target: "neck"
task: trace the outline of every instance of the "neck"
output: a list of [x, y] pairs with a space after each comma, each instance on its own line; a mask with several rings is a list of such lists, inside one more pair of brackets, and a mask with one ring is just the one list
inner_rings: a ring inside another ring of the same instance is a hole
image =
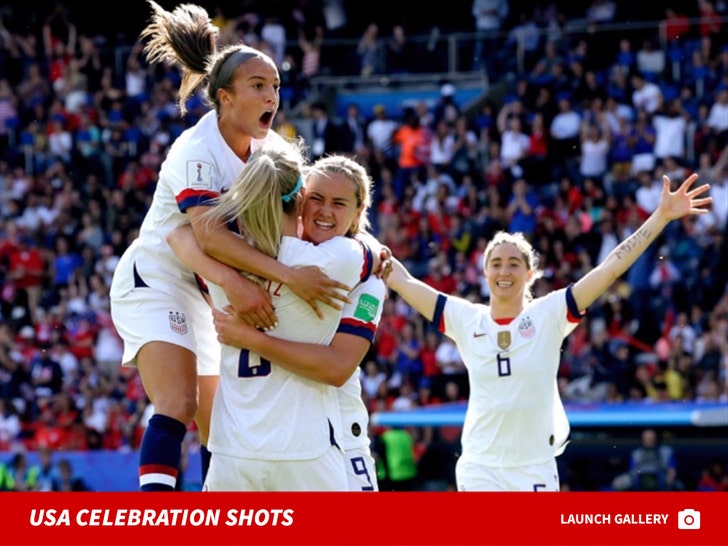
[[491, 296], [491, 316], [494, 320], [499, 319], [514, 318], [523, 310], [524, 306], [523, 298], [517, 299], [498, 299]]
[[243, 161], [247, 161], [251, 152], [251, 145], [252, 137], [246, 134], [229, 122], [227, 116], [220, 116], [218, 123], [219, 130], [223, 139], [231, 150]]
[[298, 237], [298, 217], [294, 215], [290, 216], [284, 215], [282, 227], [282, 236]]

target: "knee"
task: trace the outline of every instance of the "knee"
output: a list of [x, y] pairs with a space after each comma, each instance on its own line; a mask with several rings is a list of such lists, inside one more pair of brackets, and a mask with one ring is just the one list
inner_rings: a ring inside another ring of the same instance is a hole
[[154, 402], [155, 412], [163, 414], [173, 418], [187, 425], [191, 423], [197, 411], [197, 397], [196, 392], [184, 393], [186, 392], [171, 392], [159, 397]]

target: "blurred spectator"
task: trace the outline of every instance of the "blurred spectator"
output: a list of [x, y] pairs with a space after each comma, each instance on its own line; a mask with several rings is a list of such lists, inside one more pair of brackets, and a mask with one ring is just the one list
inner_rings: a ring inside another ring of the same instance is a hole
[[16, 452], [8, 463], [0, 463], [0, 491], [33, 491], [37, 490], [37, 477], [40, 469], [37, 465], [29, 466], [24, 452]]
[[386, 61], [387, 73], [392, 74], [405, 74], [411, 71], [414, 64], [414, 53], [412, 44], [409, 42], [403, 25], [393, 25], [391, 37], [387, 40], [386, 53]]
[[728, 491], [728, 474], [726, 474], [724, 464], [719, 458], [711, 461], [702, 469], [700, 478], [696, 487], [697, 491]]
[[61, 458], [57, 464], [57, 477], [53, 480], [52, 491], [58, 491], [71, 492], [90, 491], [90, 489], [83, 477], [74, 475], [72, 466], [70, 460], [66, 458]]
[[641, 48], [636, 53], [636, 61], [637, 69], [642, 76], [652, 81], [660, 77], [665, 69], [666, 59], [664, 52], [656, 48], [653, 39], [647, 38], [643, 40]]
[[360, 65], [359, 74], [362, 76], [369, 76], [383, 73], [383, 62], [379, 39], [379, 28], [377, 24], [371, 23], [366, 28], [358, 43], [357, 50]]
[[473, 0], [471, 12], [475, 23], [475, 31], [479, 34], [476, 38], [473, 55], [473, 70], [484, 69], [491, 79], [500, 67], [497, 60], [501, 53], [498, 49], [503, 42], [500, 32], [503, 25], [507, 19], [510, 9], [509, 0]]
[[21, 422], [16, 408], [11, 400], [4, 397], [0, 399], [0, 451], [9, 451], [16, 446], [21, 429]]
[[390, 428], [376, 437], [373, 451], [377, 464], [377, 471], [380, 491], [402, 491], [413, 490], [417, 475], [417, 465], [414, 453], [414, 443], [411, 433], [405, 429]]
[[655, 83], [647, 79], [643, 72], [633, 72], [630, 79], [633, 90], [631, 97], [631, 102], [635, 109], [639, 110], [643, 110], [648, 114], [653, 114], [662, 105], [663, 97], [661, 88]]
[[664, 18], [660, 25], [660, 31], [665, 40], [669, 43], [675, 41], [687, 41], [691, 28], [690, 18], [684, 14], [671, 7], [666, 7], [664, 13]]
[[371, 144], [374, 152], [380, 152], [386, 158], [393, 158], [395, 152], [392, 138], [399, 125], [399, 123], [389, 117], [385, 105], [378, 104], [373, 107], [374, 119], [369, 122], [366, 129], [368, 142]]
[[312, 127], [313, 131], [313, 138], [310, 149], [311, 159], [313, 161], [325, 155], [338, 151], [339, 136], [337, 128], [334, 122], [329, 119], [328, 109], [325, 103], [321, 102], [315, 102], [311, 108], [313, 123]]
[[359, 106], [355, 102], [347, 105], [345, 118], [342, 122], [340, 127], [339, 144], [339, 151], [348, 154], [356, 156], [360, 155], [364, 152], [366, 137], [366, 122], [360, 114]]
[[633, 450], [630, 457], [631, 490], [638, 491], [675, 491], [684, 489], [682, 482], [678, 479], [676, 462], [672, 447], [661, 442], [656, 430], [649, 428], [642, 431], [640, 446]]

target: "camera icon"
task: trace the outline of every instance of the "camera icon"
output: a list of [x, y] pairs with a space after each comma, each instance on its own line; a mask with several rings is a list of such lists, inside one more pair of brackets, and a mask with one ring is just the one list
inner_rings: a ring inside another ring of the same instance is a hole
[[690, 509], [685, 509], [678, 512], [678, 529], [700, 529], [700, 512], [696, 510]]

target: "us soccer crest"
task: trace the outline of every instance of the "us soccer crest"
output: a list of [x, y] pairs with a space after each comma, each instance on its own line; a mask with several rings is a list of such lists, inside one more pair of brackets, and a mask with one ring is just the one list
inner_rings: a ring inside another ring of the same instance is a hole
[[526, 316], [520, 322], [518, 328], [520, 335], [527, 339], [532, 338], [536, 332], [535, 327], [530, 317]]
[[188, 331], [187, 323], [186, 322], [186, 318], [184, 314], [176, 311], [170, 311], [169, 316], [169, 322], [171, 330], [176, 333], [180, 335], [185, 335]]

